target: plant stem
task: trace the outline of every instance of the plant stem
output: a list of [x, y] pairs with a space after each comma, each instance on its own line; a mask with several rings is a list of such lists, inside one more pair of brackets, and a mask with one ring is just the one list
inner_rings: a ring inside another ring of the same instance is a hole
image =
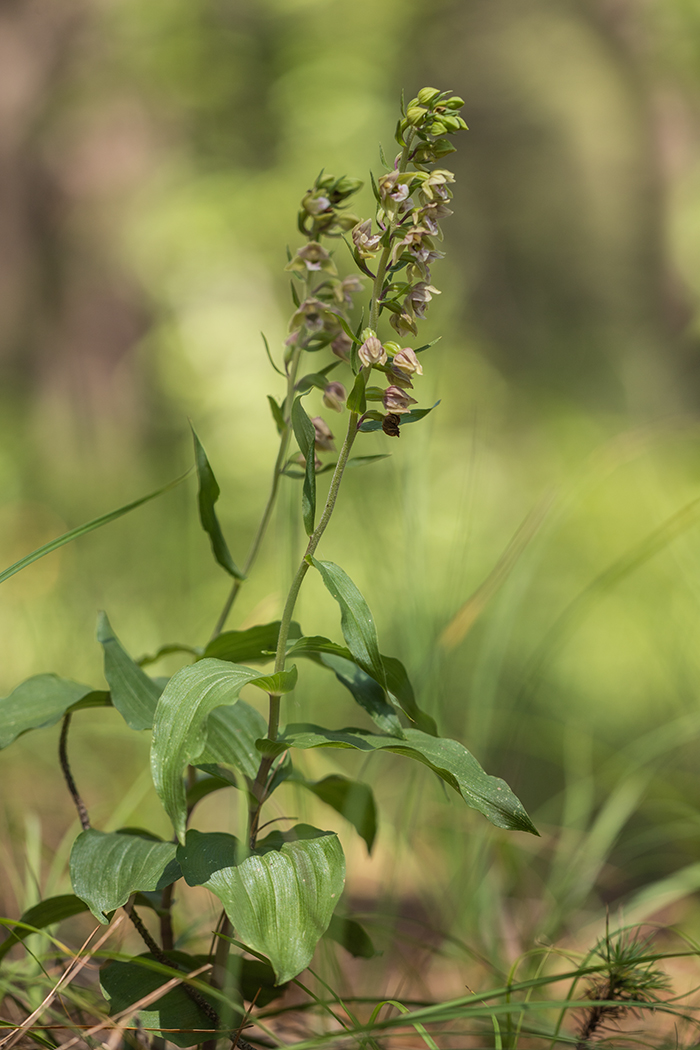
[[[311, 559], [329, 522], [336, 504], [338, 493], [350, 452], [358, 431], [358, 414], [351, 411], [347, 431], [333, 475], [325, 505], [318, 523], [310, 537], [307, 546], [289, 590], [281, 619], [273, 674], [284, 670], [289, 630], [295, 606], [303, 580], [311, 565]], [[251, 849], [255, 847], [260, 812], [265, 798], [265, 789], [269, 772], [274, 761], [274, 755], [262, 757], [256, 777], [251, 789], [253, 799], [251, 803], [249, 839]], [[279, 731], [280, 699], [279, 695], [269, 694], [268, 739], [275, 740]]]
[[[292, 433], [291, 420], [291, 411], [298, 368], [303, 346], [297, 346], [293, 354], [288, 371], [288, 379], [284, 410], [285, 428], [281, 435], [278, 453], [273, 471], [271, 490], [260, 522], [243, 568], [243, 574], [247, 576], [257, 556], [269, 524], [276, 500], [281, 474], [287, 454]], [[235, 580], [215, 627], [210, 640], [217, 638], [222, 631], [243, 582], [242, 580]]]
[[62, 771], [69, 791], [75, 804], [83, 831], [90, 829], [91, 825], [86, 807], [78, 791], [69, 764], [67, 752], [67, 739], [72, 716], [69, 711], [64, 717], [59, 742], [59, 759]]
[[[376, 332], [379, 315], [381, 296], [387, 267], [392, 250], [392, 238], [391, 233], [379, 260], [372, 293], [369, 328]], [[401, 174], [405, 172], [410, 159], [410, 150], [414, 132], [410, 131], [406, 137], [406, 145], [403, 147], [399, 163], [398, 170]]]

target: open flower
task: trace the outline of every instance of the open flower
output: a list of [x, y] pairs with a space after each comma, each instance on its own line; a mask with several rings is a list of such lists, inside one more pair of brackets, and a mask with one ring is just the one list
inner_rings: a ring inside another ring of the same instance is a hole
[[315, 271], [323, 271], [333, 274], [338, 272], [327, 250], [319, 242], [311, 241], [298, 249], [295, 256], [285, 268], [286, 270]]
[[357, 224], [352, 231], [352, 236], [353, 242], [358, 253], [362, 258], [370, 257], [378, 250], [381, 234], [371, 234], [371, 220], [369, 219]]
[[417, 403], [415, 399], [411, 398], [405, 391], [394, 385], [390, 385], [386, 390], [384, 394], [383, 401], [384, 406], [387, 411], [394, 414], [402, 414], [410, 411], [410, 406]]
[[365, 340], [358, 350], [358, 357], [364, 366], [371, 366], [377, 364], [384, 364], [387, 360], [387, 353], [379, 339], [374, 334], [370, 334]]
[[418, 282], [410, 291], [407, 297], [406, 301], [417, 318], [424, 319], [428, 303], [432, 300], [433, 295], [437, 294], [441, 294], [439, 290], [433, 286], [424, 282]]
[[335, 337], [331, 343], [331, 349], [334, 355], [344, 361], [349, 360], [349, 356], [353, 344], [351, 339], [343, 330]]
[[413, 375], [423, 375], [423, 369], [418, 359], [416, 354], [412, 348], [406, 347], [397, 352], [391, 361], [391, 368], [408, 376]]

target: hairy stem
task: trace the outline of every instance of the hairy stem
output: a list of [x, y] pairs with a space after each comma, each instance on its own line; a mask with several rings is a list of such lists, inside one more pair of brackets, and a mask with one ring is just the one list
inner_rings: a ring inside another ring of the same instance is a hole
[[[380, 257], [373, 286], [369, 325], [370, 329], [376, 331], [379, 316], [381, 297], [388, 264], [392, 251], [393, 223], [390, 235]], [[409, 132], [406, 137], [406, 144], [403, 148], [399, 162], [398, 171], [403, 174], [406, 170], [410, 159], [413, 132]]]
[[[278, 453], [274, 467], [271, 488], [264, 511], [243, 568], [243, 574], [247, 577], [256, 559], [270, 521], [277, 497], [281, 475], [287, 455], [292, 432], [291, 421], [291, 411], [298, 368], [303, 346], [298, 346], [294, 351], [288, 370], [287, 390], [284, 407], [285, 427], [281, 435]], [[217, 638], [223, 629], [243, 582], [242, 580], [235, 580], [215, 627], [210, 640]]]
[[[337, 501], [338, 493], [350, 452], [358, 431], [358, 414], [351, 411], [347, 431], [333, 475], [325, 505], [318, 523], [309, 539], [307, 546], [289, 590], [281, 620], [275, 660], [274, 673], [284, 670], [289, 629], [300, 589], [320, 540], [328, 525]], [[254, 849], [261, 808], [265, 800], [267, 780], [274, 760], [273, 756], [263, 756], [251, 792], [253, 797], [250, 810], [249, 836], [250, 846]], [[268, 738], [274, 741], [277, 737], [279, 728], [280, 700], [279, 695], [269, 694]]]
[[88, 830], [91, 826], [87, 809], [77, 789], [69, 764], [67, 750], [68, 733], [72, 716], [69, 711], [63, 718], [59, 744], [59, 761], [68, 788], [76, 808], [83, 831]]

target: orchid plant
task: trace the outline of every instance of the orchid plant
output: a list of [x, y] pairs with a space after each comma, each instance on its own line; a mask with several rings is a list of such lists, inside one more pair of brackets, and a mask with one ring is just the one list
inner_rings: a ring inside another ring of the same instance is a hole
[[[143, 954], [106, 962], [100, 981], [112, 1011], [122, 1011], [175, 974], [180, 983], [142, 1011], [142, 1022], [181, 1047], [226, 1036], [247, 1047], [241, 1033], [247, 1002], [265, 1006], [309, 965], [321, 937], [334, 939], [356, 955], [372, 955], [372, 944], [362, 927], [341, 908], [346, 863], [338, 834], [304, 824], [269, 831], [263, 808], [282, 783], [295, 783], [344, 816], [371, 851], [378, 822], [371, 786], [336, 773], [317, 781], [307, 779], [297, 758], [307, 749], [340, 747], [418, 760], [497, 827], [537, 833], [522, 805], [505, 782], [487, 774], [460, 742], [440, 737], [435, 721], [420, 708], [401, 661], [381, 653], [374, 619], [362, 594], [340, 565], [318, 558], [318, 547], [336, 509], [345, 470], [383, 457], [352, 454], [366, 433], [380, 430], [393, 439], [432, 410], [417, 407], [426, 345], [409, 345], [438, 290], [431, 280], [455, 176], [439, 164], [454, 148], [449, 137], [467, 127], [460, 115], [463, 99], [426, 87], [402, 109], [396, 132], [399, 154], [372, 183], [376, 204], [375, 219], [361, 219], [347, 209], [362, 182], [321, 172], [302, 199], [297, 224], [304, 243], [287, 255], [294, 307], [279, 367], [265, 344], [283, 393], [268, 400], [280, 440], [269, 493], [251, 549], [241, 567], [233, 560], [215, 511], [220, 491], [201, 441], [193, 434], [200, 517], [217, 563], [231, 577], [230, 592], [206, 646], [165, 646], [154, 655], [136, 661], [124, 649], [103, 613], [98, 625], [107, 690], [44, 674], [28, 679], [0, 702], [0, 745], [6, 746], [22, 733], [61, 721], [60, 764], [82, 825], [69, 859], [74, 893], [46, 900], [29, 911], [0, 947], [1, 957], [28, 934], [88, 909], [104, 925], [123, 907], [145, 943]], [[137, 732], [152, 731], [151, 770], [155, 788], [174, 828], [171, 842], [137, 827], [108, 833], [92, 827], [68, 760], [68, 736], [72, 717], [86, 707], [111, 707]], [[278, 621], [243, 629], [224, 629], [260, 551], [281, 484], [300, 484], [300, 515], [308, 538]], [[284, 720], [285, 696], [301, 686], [299, 669], [308, 660], [327, 670], [348, 690], [371, 725], [338, 728]], [[209, 956], [178, 951], [173, 934], [174, 890], [183, 895], [185, 886], [205, 886], [222, 905]], [[309, 571], [317, 572], [339, 608], [341, 641], [305, 634], [293, 617], [300, 589]], [[213, 791], [240, 789], [248, 817], [236, 834], [198, 831], [195, 820], [198, 803]], [[0, 580], [64, 542], [133, 508], [140, 500], [58, 539], [0, 574]], [[174, 650], [191, 661], [168, 680], [151, 677], [144, 668]], [[239, 695], [245, 685], [267, 696], [267, 717]], [[332, 247], [346, 243], [355, 269], [342, 277]], [[319, 389], [328, 418], [307, 413], [306, 398]], [[343, 421], [344, 434], [337, 452], [330, 417]], [[330, 473], [327, 495], [319, 501], [319, 476]], [[142, 918], [148, 910], [156, 917], [148, 927]], [[361, 312], [357, 301], [368, 292], [368, 303]]]

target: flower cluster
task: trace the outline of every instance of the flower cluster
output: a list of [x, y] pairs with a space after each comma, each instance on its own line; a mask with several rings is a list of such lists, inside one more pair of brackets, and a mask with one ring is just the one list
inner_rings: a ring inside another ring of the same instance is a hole
[[[287, 341], [286, 363], [302, 350], [314, 352], [328, 345], [337, 360], [296, 384], [302, 395], [313, 385], [322, 390], [323, 405], [332, 411], [341, 412], [347, 405], [370, 430], [380, 424], [387, 435], [398, 436], [400, 424], [424, 414], [410, 415], [418, 401], [411, 395], [414, 377], [424, 374], [417, 350], [401, 344], [407, 335], [417, 335], [417, 322], [423, 319], [434, 296], [441, 294], [431, 279], [431, 265], [444, 256], [436, 244], [442, 240], [441, 221], [452, 213], [449, 207], [454, 174], [436, 164], [454, 148], [447, 137], [467, 127], [460, 114], [463, 99], [433, 88], [423, 88], [402, 110], [395, 137], [401, 148], [392, 168], [371, 181], [377, 205], [375, 219], [360, 220], [346, 210], [348, 199], [362, 187], [358, 180], [321, 173], [302, 199], [297, 225], [308, 241], [290, 257], [286, 270], [292, 274], [295, 305]], [[339, 276], [335, 261], [321, 239], [342, 237], [350, 233], [354, 259], [362, 275]], [[350, 316], [354, 296], [362, 292], [365, 277], [373, 281], [369, 326], [353, 337]], [[313, 418], [316, 452], [334, 451], [331, 431], [319, 416]], [[350, 365], [357, 378], [350, 398], [344, 385], [328, 374], [342, 362]], [[381, 340], [375, 328], [385, 310], [401, 343]], [[371, 372], [382, 373], [383, 386], [367, 385]], [[367, 402], [381, 402], [382, 412], [365, 406]], [[295, 291], [299, 281], [304, 286], [301, 296]]]

